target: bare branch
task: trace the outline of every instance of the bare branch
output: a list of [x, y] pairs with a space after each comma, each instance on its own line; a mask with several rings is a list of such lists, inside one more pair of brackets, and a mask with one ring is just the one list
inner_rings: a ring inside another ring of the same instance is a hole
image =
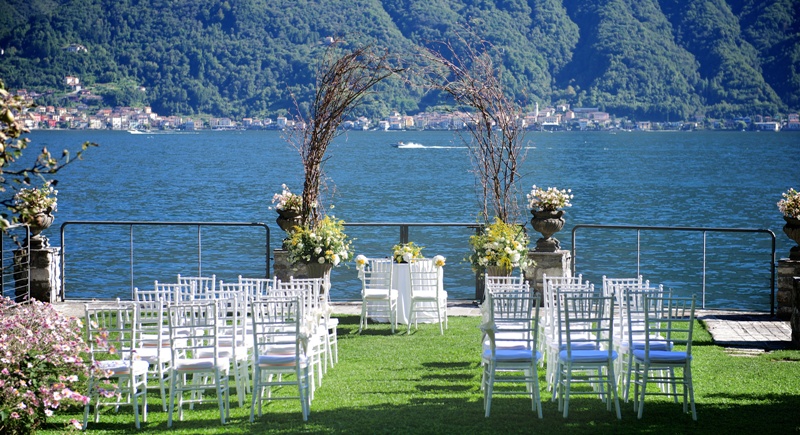
[[518, 120], [521, 111], [518, 105], [506, 96], [499, 78], [501, 73], [490, 55], [491, 45], [477, 37], [473, 32], [469, 32], [469, 40], [460, 34], [457, 43], [463, 45], [463, 56], [458, 52], [450, 42], [438, 42], [444, 53], [426, 49], [421, 55], [429, 64], [423, 71], [425, 80], [431, 88], [447, 94], [459, 105], [469, 108], [466, 135], [461, 138], [469, 148], [482, 199], [482, 217], [489, 222], [490, 212], [505, 222], [516, 220], [520, 213], [517, 200], [518, 190], [519, 168], [526, 157], [523, 145], [525, 132]]
[[390, 65], [388, 52], [376, 53], [371, 46], [361, 46], [341, 55], [335, 42], [328, 47], [317, 72], [316, 89], [314, 100], [306, 121], [298, 110], [298, 121], [303, 124], [302, 137], [291, 140], [300, 153], [304, 167], [305, 175], [302, 198], [303, 202], [302, 223], [315, 224], [320, 218], [320, 207], [313, 207], [319, 202], [320, 183], [323, 176], [322, 167], [326, 150], [333, 139], [341, 133], [340, 125], [362, 98], [368, 94], [377, 83], [403, 70]]

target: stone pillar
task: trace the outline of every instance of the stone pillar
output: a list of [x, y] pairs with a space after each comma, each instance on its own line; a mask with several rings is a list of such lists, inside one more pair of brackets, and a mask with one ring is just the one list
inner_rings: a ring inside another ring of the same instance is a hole
[[21, 300], [27, 287], [28, 273], [30, 277], [30, 297], [43, 302], [52, 303], [64, 300], [61, 291], [61, 252], [59, 247], [47, 247], [40, 249], [30, 249], [30, 259], [26, 258], [25, 251], [21, 250], [15, 251], [15, 275], [17, 291], [16, 298]]
[[793, 281], [792, 304], [793, 308], [790, 322], [791, 328], [791, 337], [792, 347], [796, 349], [800, 349], [800, 276], [794, 276]]
[[273, 252], [273, 261], [272, 265], [273, 269], [273, 275], [282, 281], [288, 281], [292, 277], [300, 279], [308, 278], [309, 276], [304, 264], [294, 264], [289, 261], [288, 251], [280, 249], [275, 249]]
[[777, 317], [783, 320], [788, 320], [792, 315], [793, 310], [792, 295], [794, 283], [793, 282], [794, 277], [800, 276], [800, 261], [783, 258], [778, 261], [777, 276], [777, 292], [776, 297], [777, 301]]
[[525, 271], [525, 277], [537, 294], [541, 294], [543, 290], [543, 275], [558, 277], [572, 275], [571, 268], [571, 252], [567, 250], [558, 250], [554, 252], [547, 252], [529, 251], [528, 256], [529, 264]]

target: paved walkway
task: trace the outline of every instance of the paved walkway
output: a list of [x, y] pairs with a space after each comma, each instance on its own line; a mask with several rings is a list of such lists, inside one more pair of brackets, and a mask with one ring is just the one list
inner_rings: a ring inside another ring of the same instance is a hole
[[[788, 321], [782, 321], [763, 313], [705, 310], [699, 310], [696, 317], [703, 322], [717, 345], [736, 350], [733, 352], [745, 354], [784, 349], [789, 349], [791, 344], [791, 329]], [[480, 309], [470, 301], [462, 300], [448, 302], [448, 311], [451, 316], [480, 316]], [[74, 316], [84, 316], [83, 304], [88, 301], [81, 300], [53, 304], [59, 312]], [[361, 307], [361, 302], [334, 302], [334, 314], [360, 315]]]

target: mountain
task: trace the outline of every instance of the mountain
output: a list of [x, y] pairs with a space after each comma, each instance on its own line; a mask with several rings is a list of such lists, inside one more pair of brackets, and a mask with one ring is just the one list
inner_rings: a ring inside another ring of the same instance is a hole
[[[150, 105], [159, 115], [204, 113], [233, 117], [282, 115], [298, 101], [302, 108], [310, 100], [316, 67], [330, 37], [343, 38], [350, 43], [371, 43], [400, 57], [411, 73], [421, 47], [441, 47], [440, 41], [455, 41], [467, 26], [491, 44], [492, 53], [503, 66], [503, 79], [509, 91], [526, 107], [563, 103], [594, 107], [633, 119], [680, 120], [699, 115], [718, 117], [777, 114], [800, 110], [800, 8], [794, 0], [356, 0], [347, 1], [203, 0], [0, 0], [0, 76], [9, 88], [41, 92], [56, 90], [44, 99], [50, 104], [65, 104], [65, 76], [74, 76], [104, 98], [102, 105]], [[384, 116], [391, 112], [414, 113], [447, 103], [414, 84], [414, 76], [387, 81], [357, 109], [356, 115]]]

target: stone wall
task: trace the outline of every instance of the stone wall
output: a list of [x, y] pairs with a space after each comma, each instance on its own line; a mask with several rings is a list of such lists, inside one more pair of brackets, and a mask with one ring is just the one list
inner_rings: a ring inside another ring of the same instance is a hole
[[800, 349], [800, 276], [795, 276], [793, 279], [793, 290], [792, 297], [793, 309], [790, 321], [791, 329], [791, 338], [792, 346], [796, 349]]
[[529, 264], [524, 272], [526, 279], [535, 292], [541, 294], [543, 287], [543, 275], [556, 277], [571, 276], [571, 252], [567, 250], [559, 250], [554, 252], [544, 252], [530, 251], [528, 254]]
[[[15, 276], [21, 281], [16, 284], [18, 291], [24, 291], [27, 285], [27, 274], [19, 268], [27, 268], [30, 275], [30, 297], [43, 302], [52, 303], [64, 300], [61, 294], [61, 252], [59, 247], [49, 247], [47, 248], [30, 250], [30, 259], [25, 258], [25, 251], [15, 251]], [[18, 299], [23, 298], [23, 294], [16, 294]]]
[[777, 278], [777, 292], [776, 297], [777, 301], [777, 316], [781, 319], [788, 320], [792, 315], [793, 309], [792, 294], [794, 286], [794, 277], [800, 277], [800, 261], [796, 260], [792, 260], [784, 258], [778, 261]]

